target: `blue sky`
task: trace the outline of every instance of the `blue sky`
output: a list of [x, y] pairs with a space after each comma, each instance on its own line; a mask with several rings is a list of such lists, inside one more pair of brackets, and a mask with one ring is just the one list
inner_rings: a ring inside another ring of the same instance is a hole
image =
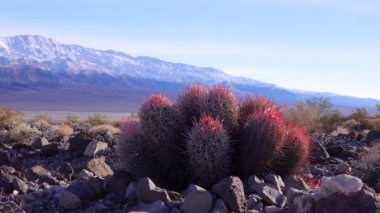
[[38, 34], [48, 36], [65, 43], [73, 43], [100, 49], [112, 49], [122, 51], [134, 56], [143, 55], [155, 57], [174, 62], [181, 62], [195, 65], [219, 68], [231, 74], [245, 76], [289, 88], [314, 91], [332, 92], [354, 96], [380, 98], [380, 1], [376, 0], [210, 0], [193, 0], [189, 1], [173, 0], [18, 0], [6, 1], [0, 0], [0, 36], [7, 36], [21, 34]]

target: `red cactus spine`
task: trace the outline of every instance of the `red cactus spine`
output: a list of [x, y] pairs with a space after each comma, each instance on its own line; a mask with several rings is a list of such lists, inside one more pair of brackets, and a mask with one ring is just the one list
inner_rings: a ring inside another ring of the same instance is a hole
[[298, 127], [292, 126], [287, 128], [288, 129], [284, 139], [284, 145], [282, 149], [281, 153], [278, 158], [272, 166], [272, 171], [277, 174], [284, 175], [294, 174], [298, 172], [302, 172], [302, 170], [308, 161], [310, 154], [311, 141], [305, 129], [303, 129]]
[[269, 111], [253, 114], [248, 119], [242, 130], [239, 145], [239, 171], [244, 179], [251, 175], [261, 175], [267, 172], [272, 161], [280, 154], [283, 144], [283, 140], [285, 131], [284, 127], [284, 123], [282, 119], [276, 111]]
[[231, 151], [230, 140], [226, 131], [218, 120], [214, 120], [211, 116], [203, 116], [200, 120], [194, 124], [194, 127], [190, 129], [187, 135], [186, 152], [188, 158], [190, 173], [194, 178], [193, 182], [207, 188], [229, 174], [230, 164], [230, 153]]
[[276, 107], [274, 103], [269, 99], [263, 96], [246, 96], [245, 98], [240, 105], [239, 116], [239, 124], [242, 125], [246, 122], [249, 116], [250, 115], [256, 113], [264, 112], [267, 110], [271, 110], [276, 109]]
[[216, 85], [210, 89], [209, 93], [206, 99], [204, 107], [204, 112], [212, 117], [221, 121], [226, 130], [231, 131], [235, 129], [237, 125], [238, 107], [238, 103], [236, 98], [234, 94], [231, 89], [223, 85]]
[[198, 121], [202, 114], [202, 108], [207, 97], [208, 93], [208, 88], [204, 86], [197, 85], [194, 85], [187, 87], [183, 93], [179, 96], [178, 101], [178, 107], [183, 117], [185, 125], [190, 128], [193, 124], [193, 122]]

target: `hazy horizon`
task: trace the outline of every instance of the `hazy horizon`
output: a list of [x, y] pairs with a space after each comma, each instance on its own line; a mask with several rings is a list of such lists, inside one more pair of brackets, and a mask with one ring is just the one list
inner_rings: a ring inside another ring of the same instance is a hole
[[63, 43], [75, 44], [98, 49], [111, 49], [124, 52], [133, 56], [149, 56], [172, 62], [179, 62], [198, 66], [218, 68], [230, 74], [247, 77], [291, 89], [322, 92], [329, 92], [346, 95], [380, 99], [380, 85], [378, 81], [380, 74], [377, 69], [380, 65], [379, 55], [380, 33], [380, 2], [372, 1], [314, 0], [306, 2], [291, 0], [284, 2], [274, 0], [264, 1], [249, 0], [229, 1], [206, 1], [178, 2], [170, 0], [156, 2], [120, 1], [115, 0], [90, 2], [86, 0], [76, 1], [51, 1], [35, 0], [25, 1], [0, 2], [0, 36], [11, 36], [21, 34], [37, 34], [50, 37]]

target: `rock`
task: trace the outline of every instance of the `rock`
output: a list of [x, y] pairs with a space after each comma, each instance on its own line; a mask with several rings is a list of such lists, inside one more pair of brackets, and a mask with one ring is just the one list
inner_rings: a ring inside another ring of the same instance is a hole
[[133, 213], [141, 213], [145, 212], [160, 213], [168, 212], [166, 207], [164, 203], [160, 200], [157, 200], [153, 202], [146, 204], [148, 203], [140, 203], [136, 206], [130, 210], [126, 212]]
[[365, 138], [365, 142], [368, 146], [369, 145], [371, 141], [376, 141], [374, 140], [380, 139], [380, 131], [376, 130], [371, 130], [367, 135], [366, 140]]
[[344, 150], [344, 147], [341, 145], [329, 145], [331, 146], [327, 146], [326, 149], [326, 150], [330, 156], [335, 157], [339, 157]]
[[88, 157], [93, 157], [100, 152], [106, 150], [108, 148], [108, 144], [103, 142], [97, 141], [91, 141], [87, 146], [84, 152], [84, 155]]
[[280, 192], [282, 192], [282, 190], [285, 186], [285, 185], [281, 177], [277, 175], [275, 175], [271, 173], [267, 175], [266, 174], [265, 181], [265, 182], [270, 184], [274, 186], [275, 186], [276, 189]]
[[0, 168], [0, 172], [8, 174], [12, 174], [16, 173], [16, 171], [13, 167], [4, 165], [1, 165]]
[[316, 142], [315, 141], [312, 151], [311, 161], [314, 162], [322, 162], [328, 160], [330, 157], [328, 153], [324, 147], [320, 143]]
[[212, 213], [229, 213], [229, 211], [225, 203], [222, 199], [219, 199], [214, 202], [214, 206], [211, 212]]
[[294, 198], [293, 205], [296, 212], [313, 212], [314, 207], [316, 202], [312, 196], [308, 194], [305, 194], [298, 196]]
[[364, 137], [364, 135], [360, 133], [358, 134], [357, 135], [356, 140], [358, 141], [362, 141], [362, 140]]
[[264, 183], [264, 180], [262, 180], [256, 176], [249, 176], [246, 182], [245, 188], [245, 192], [248, 194], [250, 194], [254, 192], [253, 188], [254, 186], [255, 185], [260, 183]]
[[38, 179], [51, 185], [58, 185], [59, 183], [53, 176], [52, 178], [50, 171], [39, 165], [35, 166], [34, 166], [28, 170], [27, 171], [25, 174], [26, 178], [31, 181]]
[[133, 178], [128, 173], [120, 171], [116, 171], [113, 176], [109, 177], [105, 182], [105, 189], [106, 193], [113, 193], [117, 195], [117, 197], [122, 198], [124, 198], [126, 191], [128, 185], [131, 180], [132, 182]]
[[93, 140], [91, 134], [82, 132], [80, 133], [79, 133], [69, 140], [70, 145], [69, 146], [69, 151], [75, 155], [75, 156], [79, 156], [82, 155], [86, 148], [89, 143]]
[[67, 191], [72, 193], [76, 195], [80, 198], [82, 205], [87, 205], [94, 200], [95, 200], [96, 196], [96, 193], [93, 188], [89, 183], [82, 181], [77, 181], [73, 183], [67, 188]]
[[287, 191], [286, 195], [287, 201], [288, 206], [291, 207], [293, 206], [293, 202], [296, 197], [301, 196], [305, 194], [307, 194], [307, 192], [305, 191], [292, 188], [291, 188]]
[[65, 209], [72, 210], [77, 209], [81, 207], [81, 199], [76, 195], [67, 191], [63, 190], [64, 191], [61, 191], [58, 197], [59, 202], [59, 206]]
[[147, 178], [143, 178], [138, 181], [137, 186], [137, 192], [136, 190], [137, 199], [141, 202], [149, 203], [157, 201], [161, 201], [165, 202], [170, 200], [167, 190], [157, 187], [151, 179]]
[[50, 157], [56, 154], [57, 154], [58, 150], [58, 144], [50, 144], [43, 146], [41, 149], [41, 154], [46, 157]]
[[261, 201], [262, 200], [259, 196], [255, 195], [251, 194], [253, 195], [249, 195], [247, 199], [247, 210], [255, 210], [262, 211], [263, 209], [263, 205]]
[[342, 162], [338, 164], [337, 167], [337, 173], [340, 174], [350, 174], [352, 169], [351, 168], [347, 163], [343, 162]]
[[19, 192], [24, 194], [27, 193], [28, 189], [28, 186], [24, 181], [17, 177], [14, 177], [13, 180], [13, 186], [14, 190], [20, 191]]
[[58, 172], [60, 172], [63, 177], [67, 179], [70, 179], [71, 180], [73, 175], [74, 175], [75, 172], [73, 168], [70, 163], [65, 163], [59, 167]]
[[266, 206], [264, 210], [265, 212], [266, 213], [279, 213], [283, 212], [283, 209], [275, 206]]
[[2, 174], [1, 176], [0, 174], [0, 191], [6, 193], [4, 194], [9, 194], [13, 192], [14, 188], [13, 187], [13, 182], [14, 176], [6, 174]]
[[242, 181], [238, 177], [232, 176], [230, 176], [223, 179], [216, 184], [212, 187], [212, 192], [218, 195], [226, 204], [230, 211], [237, 212], [244, 212], [247, 210], [247, 206], [245, 197], [244, 188]]
[[37, 140], [33, 143], [33, 146], [38, 149], [41, 149], [45, 146], [50, 144], [50, 142], [44, 137], [41, 138]]
[[7, 164], [9, 163], [9, 159], [8, 155], [6, 151], [0, 149], [0, 165]]
[[95, 176], [94, 175], [92, 172], [91, 172], [85, 169], [84, 169], [78, 174], [77, 178], [83, 180], [87, 180]]
[[364, 210], [367, 209], [367, 211], [371, 212], [371, 211], [375, 212], [376, 209], [380, 210], [380, 194], [377, 194], [373, 192], [371, 192], [367, 190], [362, 190], [358, 192], [357, 192], [352, 196], [352, 200], [359, 206], [361, 207], [359, 208]]
[[326, 197], [334, 193], [341, 193], [345, 194], [354, 193], [360, 191], [363, 187], [363, 183], [359, 178], [348, 175], [337, 175], [339, 176], [331, 177], [332, 178], [326, 177], [322, 177], [322, 179], [319, 193], [323, 196]]
[[284, 207], [286, 203], [286, 197], [277, 190], [272, 186], [268, 184], [257, 184], [255, 188], [256, 193], [258, 193], [258, 194], [266, 203], [280, 207]]
[[354, 131], [350, 131], [352, 132], [349, 132], [347, 136], [351, 139], [354, 140], [356, 139], [357, 135], [358, 134]]
[[188, 213], [206, 213], [210, 212], [213, 206], [213, 203], [212, 194], [204, 189], [200, 187], [195, 185], [190, 185], [186, 191], [186, 195], [184, 201], [181, 206], [180, 208], [183, 212]]
[[359, 155], [358, 152], [357, 154], [355, 150], [345, 150], [347, 149], [343, 150], [343, 151], [340, 156], [342, 159], [346, 159], [350, 157], [356, 159], [360, 156]]
[[133, 201], [136, 200], [137, 196], [136, 194], [137, 190], [137, 183], [136, 181], [132, 181], [128, 184], [124, 198], [125, 199], [129, 201]]
[[288, 189], [293, 188], [295, 189], [307, 191], [311, 189], [310, 188], [305, 182], [302, 178], [294, 175], [289, 175], [285, 177], [284, 182], [285, 183], [285, 187], [283, 191], [284, 191], [286, 194]]
[[372, 147], [375, 146], [375, 145], [380, 143], [380, 139], [375, 139], [377, 140], [373, 140], [368, 143], [368, 145]]
[[113, 175], [114, 174], [112, 170], [105, 161], [105, 157], [101, 156], [103, 157], [96, 158], [91, 160], [87, 163], [86, 168], [96, 176], [101, 178], [105, 178]]
[[94, 191], [97, 196], [98, 196], [102, 195], [104, 191], [103, 188], [104, 183], [102, 179], [95, 177], [91, 177], [93, 178], [90, 178], [87, 182], [91, 187]]
[[352, 203], [348, 196], [344, 194], [340, 193], [333, 193], [335, 194], [331, 194], [331, 196], [324, 198], [319, 199], [315, 204], [314, 211], [315, 212], [331, 212], [348, 213], [352, 213], [361, 212], [363, 211], [358, 211], [354, 203]]

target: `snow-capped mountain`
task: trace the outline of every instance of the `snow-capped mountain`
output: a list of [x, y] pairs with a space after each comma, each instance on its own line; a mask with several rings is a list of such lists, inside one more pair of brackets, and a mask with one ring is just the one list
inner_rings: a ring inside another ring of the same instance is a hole
[[[9, 37], [0, 37], [0, 106], [10, 106], [22, 109], [61, 110], [77, 110], [88, 111], [92, 110], [111, 111], [134, 111], [147, 95], [153, 92], [165, 93], [173, 97], [189, 83], [211, 84], [225, 84], [233, 87], [238, 94], [254, 93], [268, 96], [280, 103], [291, 104], [315, 96], [325, 96], [325, 94], [310, 92], [303, 92], [279, 88], [274, 85], [261, 82], [248, 78], [231, 76], [218, 69], [198, 67], [185, 64], [168, 62], [149, 57], [133, 57], [127, 54], [111, 50], [104, 51], [75, 45], [63, 44], [52, 39], [37, 35], [22, 35]], [[341, 107], [374, 107], [377, 101], [372, 99], [361, 99], [352, 97], [329, 94], [328, 96], [335, 105]]]

